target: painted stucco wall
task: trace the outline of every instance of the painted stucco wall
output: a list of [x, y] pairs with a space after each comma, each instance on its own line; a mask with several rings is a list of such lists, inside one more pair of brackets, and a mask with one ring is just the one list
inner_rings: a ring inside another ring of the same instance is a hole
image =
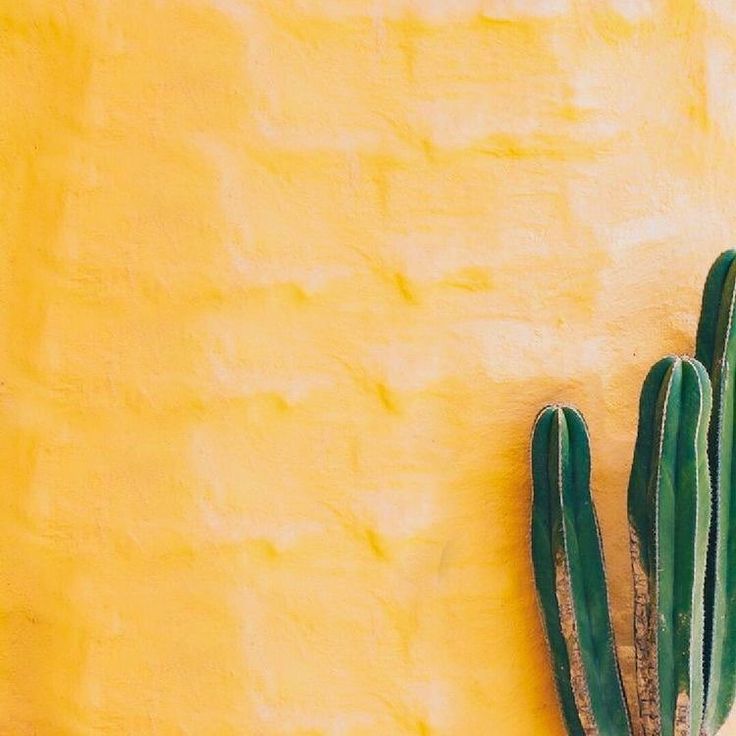
[[666, 352], [690, 351], [706, 267], [736, 232], [736, 9], [721, 0], [0, 0], [0, 734], [11, 736], [558, 736], [562, 733], [535, 605], [528, 552], [527, 436], [536, 408], [550, 400], [574, 401], [587, 415], [593, 436], [595, 494], [603, 527], [620, 645], [630, 645], [625, 491], [640, 383], [650, 363]]

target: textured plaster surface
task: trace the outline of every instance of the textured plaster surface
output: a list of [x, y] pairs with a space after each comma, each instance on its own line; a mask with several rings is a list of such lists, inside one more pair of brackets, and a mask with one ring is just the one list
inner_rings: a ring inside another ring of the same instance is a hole
[[562, 736], [534, 596], [528, 552], [528, 432], [539, 405], [554, 400], [574, 402], [586, 413], [592, 434], [595, 484], [620, 645], [631, 652], [631, 591], [624, 501], [639, 386], [650, 364], [666, 352], [691, 351], [701, 288], [709, 264], [736, 232], [736, 10], [724, 0], [0, 0], [0, 611], [0, 735], [16, 736]]

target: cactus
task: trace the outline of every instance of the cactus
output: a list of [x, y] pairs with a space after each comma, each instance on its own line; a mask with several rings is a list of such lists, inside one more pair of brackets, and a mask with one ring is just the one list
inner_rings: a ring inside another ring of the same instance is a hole
[[533, 509], [532, 514], [532, 553], [535, 579], [549, 647], [554, 663], [556, 685], [568, 733], [572, 736], [628, 736], [631, 730], [615, 648], [609, 610], [600, 534], [590, 491], [590, 456], [588, 432], [582, 416], [572, 407], [547, 406], [538, 414], [532, 436]]
[[668, 357], [657, 362], [649, 372], [641, 392], [639, 424], [628, 493], [631, 553], [634, 579], [634, 635], [637, 689], [642, 727], [646, 736], [699, 736], [703, 715], [704, 690], [703, 679], [704, 585], [710, 516], [710, 482], [707, 458], [707, 435], [711, 406], [710, 382], [705, 368], [693, 358]]
[[732, 709], [736, 693], [736, 481], [732, 457], [736, 443], [734, 432], [736, 345], [736, 326], [734, 322], [734, 306], [736, 295], [736, 250], [723, 253], [713, 264], [706, 281], [697, 336], [696, 356], [706, 366], [712, 381], [714, 398], [709, 447], [709, 454], [713, 491], [713, 519], [706, 582], [706, 706], [703, 732], [709, 736], [718, 732]]
[[[704, 289], [695, 358], [667, 356], [653, 366], [642, 386], [638, 430], [628, 490], [628, 508], [634, 591], [634, 640], [638, 718], [635, 724], [645, 736], [716, 736], [736, 703], [736, 462], [731, 461], [736, 451], [736, 249], [723, 253], [712, 266]], [[611, 626], [600, 536], [589, 487], [590, 457], [588, 433], [581, 415], [571, 407], [547, 406], [537, 415], [532, 440], [533, 507], [532, 518], [532, 551], [535, 579], [563, 714], [570, 736], [617, 736], [632, 732], [623, 692]]]

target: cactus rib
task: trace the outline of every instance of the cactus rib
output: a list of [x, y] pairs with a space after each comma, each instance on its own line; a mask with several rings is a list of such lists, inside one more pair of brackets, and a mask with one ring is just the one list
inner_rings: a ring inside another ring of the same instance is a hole
[[535, 579], [549, 647], [554, 662], [555, 680], [565, 722], [570, 736], [630, 736], [631, 728], [623, 690], [610, 618], [602, 549], [598, 524], [590, 491], [590, 454], [587, 428], [580, 413], [571, 407], [547, 406], [537, 415], [532, 436], [533, 509], [532, 514], [532, 551]]
[[707, 435], [711, 405], [710, 382], [705, 368], [695, 359], [669, 356], [656, 363], [649, 372], [642, 388], [638, 431], [628, 492], [628, 506], [632, 563], [634, 579], [634, 636], [638, 696], [643, 730], [646, 736], [698, 736], [701, 728], [704, 696], [703, 685], [704, 586], [710, 515], [710, 481], [707, 457]]

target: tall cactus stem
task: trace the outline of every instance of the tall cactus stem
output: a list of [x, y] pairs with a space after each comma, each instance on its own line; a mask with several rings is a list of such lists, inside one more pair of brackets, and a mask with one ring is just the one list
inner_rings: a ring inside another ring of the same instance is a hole
[[549, 648], [554, 664], [555, 680], [564, 719], [570, 736], [630, 736], [631, 728], [616, 653], [608, 605], [608, 598], [599, 528], [590, 490], [590, 448], [587, 428], [580, 412], [568, 406], [546, 406], [537, 417], [532, 434], [531, 457], [533, 488], [532, 532], [532, 554], [535, 578]]
[[710, 382], [705, 368], [694, 358], [668, 356], [655, 364], [647, 376], [641, 392], [639, 424], [628, 492], [628, 507], [634, 587], [634, 633], [637, 691], [644, 736], [700, 736], [704, 705], [703, 661], [705, 576], [711, 506], [707, 448], [711, 398]]
[[720, 255], [711, 268], [705, 284], [697, 336], [696, 355], [709, 372], [713, 387], [714, 400], [709, 443], [709, 456], [713, 491], [711, 532], [706, 580], [706, 640], [705, 644], [706, 700], [703, 734], [709, 736], [717, 733], [732, 710], [736, 696], [736, 465], [732, 460], [736, 447], [735, 417], [736, 323], [734, 316], [736, 300], [736, 251], [730, 250]]

